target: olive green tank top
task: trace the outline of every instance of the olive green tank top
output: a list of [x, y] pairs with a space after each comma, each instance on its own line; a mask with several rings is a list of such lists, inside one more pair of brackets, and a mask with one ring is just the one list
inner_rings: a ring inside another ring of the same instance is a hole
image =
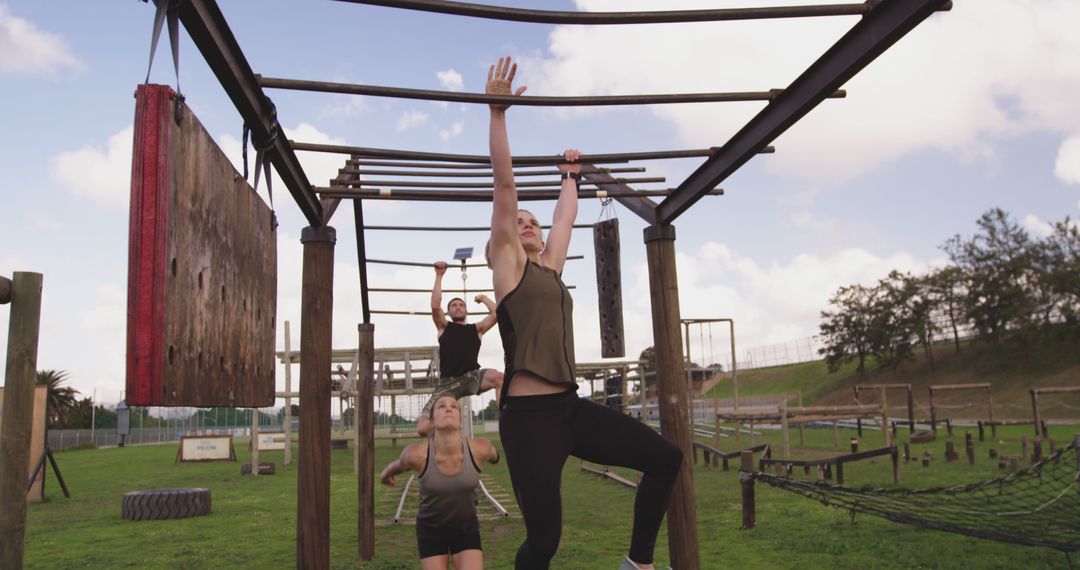
[[528, 371], [550, 382], [576, 385], [572, 311], [573, 303], [570, 293], [556, 271], [528, 261], [519, 284], [501, 300], [496, 309], [497, 319], [505, 353], [505, 367], [506, 389], [517, 371]]

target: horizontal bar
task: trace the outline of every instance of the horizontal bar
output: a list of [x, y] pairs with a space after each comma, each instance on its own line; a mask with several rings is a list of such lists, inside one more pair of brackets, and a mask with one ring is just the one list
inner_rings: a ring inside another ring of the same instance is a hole
[[[464, 202], [491, 202], [493, 191], [433, 190], [401, 189], [353, 189], [322, 187], [315, 187], [315, 191], [323, 197], [352, 198], [383, 200]], [[631, 197], [669, 196], [673, 189], [625, 191], [585, 190], [578, 190], [579, 199]], [[523, 190], [516, 193], [518, 201], [537, 201], [558, 199], [561, 190]], [[706, 194], [716, 196], [723, 195], [723, 189], [714, 189]]]
[[[267, 77], [256, 75], [261, 87], [266, 88], [408, 99], [480, 104], [502, 104], [518, 106], [567, 107], [598, 106], [649, 105], [661, 104], [771, 101], [783, 91], [778, 89], [762, 91], [703, 93], [659, 94], [599, 96], [535, 96], [491, 95], [479, 93], [418, 89]], [[847, 93], [843, 90], [837, 90], [829, 98], [843, 98]]]
[[[369, 288], [369, 292], [400, 293], [431, 293], [431, 289], [417, 288]], [[467, 290], [461, 289], [442, 289], [442, 293], [456, 293], [460, 294], [479, 293], [492, 293], [494, 290], [490, 288], [482, 288], [478, 289], [471, 289]], [[574, 286], [568, 286], [567, 289], [574, 289]], [[580, 364], [575, 367], [580, 369]], [[450, 268], [455, 267], [451, 264]]]
[[[386, 176], [390, 175], [418, 177], [445, 177], [449, 178], [456, 177], [464, 178], [475, 177], [493, 177], [493, 172], [488, 170], [461, 172], [417, 171], [391, 170], [366, 170], [358, 168], [349, 167], [340, 169], [338, 174], [351, 174], [361, 176]], [[562, 173], [558, 170], [515, 170], [512, 174], [516, 177], [539, 176], [558, 176]], [[645, 167], [622, 167], [618, 168], [596, 169], [606, 173], [634, 173], [645, 172]]]
[[[438, 227], [416, 226], [381, 226], [367, 225], [363, 227], [364, 230], [385, 231], [465, 231], [467, 232], [478, 231], [488, 232], [491, 230], [490, 226], [462, 227]], [[583, 229], [592, 228], [593, 224], [574, 224], [573, 229]], [[542, 229], [549, 230], [551, 226], [544, 225]]]
[[1080, 392], [1080, 386], [1073, 386], [1071, 387], [1052, 387], [1036, 388], [1032, 390], [1036, 393], [1040, 395], [1044, 394], [1063, 393], [1069, 393]]
[[[479, 164], [490, 167], [490, 155], [478, 155], [451, 154], [337, 145], [290, 141], [294, 150], [354, 155], [363, 157], [415, 160], [444, 161]], [[721, 150], [717, 147], [702, 149], [634, 152], [582, 155], [578, 162], [594, 164], [601, 163], [624, 162], [632, 160], [646, 160], [709, 157]], [[538, 156], [517, 156], [512, 158], [513, 164], [519, 166], [538, 166], [559, 164], [565, 162], [561, 154]], [[766, 146], [761, 153], [771, 153], [775, 151], [774, 147]]]
[[935, 385], [928, 386], [931, 392], [938, 391], [953, 390], [976, 389], [991, 389], [991, 383], [973, 383], [971, 384], [957, 384]]
[[[414, 262], [387, 260], [369, 259], [371, 258], [365, 260], [366, 263], [380, 264], [402, 266], [433, 268], [434, 262], [427, 263], [421, 262]], [[482, 267], [486, 268], [487, 264], [465, 264], [465, 268], [475, 268]], [[585, 259], [583, 255], [566, 256], [566, 260], [578, 260]], [[461, 267], [460, 263], [455, 265], [449, 265], [449, 267]]]
[[862, 15], [868, 12], [873, 3], [768, 7], [659, 11], [617, 12], [584, 12], [525, 9], [437, 0], [338, 0], [354, 3], [497, 20], [549, 24], [604, 25], [680, 23], [837, 16]]
[[[361, 180], [333, 186], [342, 188], [347, 187], [355, 188], [392, 186], [414, 188], [492, 188], [492, 181], [468, 182], [418, 181], [410, 180]], [[516, 182], [515, 186], [519, 188], [534, 188], [545, 187], [558, 188], [562, 185], [560, 180], [548, 180], [544, 181], [526, 181]], [[622, 183], [657, 183], [666, 181], [665, 177], [639, 177], [637, 178], [621, 178], [616, 180]], [[583, 180], [580, 184], [597, 184]]]
[[379, 166], [409, 168], [424, 168], [463, 169], [488, 169], [491, 165], [479, 164], [458, 164], [454, 163], [446, 164], [440, 164], [429, 162], [395, 161], [382, 161], [357, 158], [358, 159], [350, 159], [348, 163], [361, 166]]

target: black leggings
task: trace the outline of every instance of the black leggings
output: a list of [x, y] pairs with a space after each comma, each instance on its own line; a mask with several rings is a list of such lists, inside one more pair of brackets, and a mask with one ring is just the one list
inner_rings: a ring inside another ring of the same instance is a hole
[[657, 535], [682, 461], [682, 451], [646, 425], [617, 411], [577, 397], [574, 390], [558, 394], [534, 396], [504, 397], [499, 422], [500, 435], [516, 497], [525, 521], [527, 536], [517, 553], [515, 569], [545, 569], [556, 552], [561, 534], [562, 512], [560, 487], [562, 470], [569, 455], [600, 464], [626, 467], [644, 472], [635, 497], [633, 529], [629, 554], [634, 562], [651, 564]]

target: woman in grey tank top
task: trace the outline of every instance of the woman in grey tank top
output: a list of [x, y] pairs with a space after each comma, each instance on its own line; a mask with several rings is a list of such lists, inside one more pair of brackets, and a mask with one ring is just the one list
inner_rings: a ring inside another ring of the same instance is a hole
[[450, 394], [438, 398], [430, 410], [429, 417], [434, 427], [434, 433], [428, 440], [407, 446], [399, 458], [385, 467], [380, 476], [381, 483], [393, 485], [397, 474], [411, 470], [419, 473], [420, 501], [416, 523], [416, 532], [420, 558], [423, 570], [447, 570], [452, 556], [455, 568], [462, 570], [483, 569], [483, 560], [478, 521], [475, 508], [475, 491], [478, 485], [480, 468], [486, 462], [494, 463], [498, 462], [498, 452], [488, 439], [471, 440], [462, 436], [460, 410], [456, 399]]

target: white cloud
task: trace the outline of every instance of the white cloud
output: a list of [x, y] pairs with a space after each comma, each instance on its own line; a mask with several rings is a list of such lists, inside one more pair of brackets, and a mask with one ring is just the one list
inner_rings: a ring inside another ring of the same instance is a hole
[[444, 71], [440, 71], [436, 74], [440, 84], [445, 90], [452, 91], [464, 91], [464, 85], [462, 75], [454, 69], [449, 69]]
[[1070, 184], [1080, 184], [1080, 135], [1072, 135], [1063, 142], [1059, 148], [1057, 158], [1055, 164], [1055, 175], [1061, 180]]
[[450, 129], [446, 130], [440, 130], [439, 135], [440, 139], [445, 142], [452, 138], [459, 136], [463, 131], [464, 124], [462, 120], [454, 123]]
[[45, 75], [54, 76], [63, 70], [80, 71], [86, 67], [71, 51], [67, 43], [60, 36], [39, 30], [33, 23], [13, 15], [5, 4], [0, 4], [0, 74]]
[[[739, 347], [750, 347], [808, 337], [817, 334], [821, 311], [827, 308], [828, 299], [839, 287], [858, 283], [871, 285], [894, 269], [916, 273], [924, 272], [929, 264], [917, 260], [902, 250], [883, 257], [860, 248], [846, 248], [827, 255], [798, 254], [784, 264], [764, 266], [720, 243], [708, 242], [693, 252], [676, 252], [681, 318], [735, 318]], [[652, 345], [651, 313], [647, 265], [641, 264], [625, 273], [629, 279], [624, 294], [627, 347]]]
[[[767, 159], [768, 166], [811, 185], [840, 181], [870, 172], [909, 153], [932, 148], [968, 158], [990, 156], [998, 138], [1031, 131], [1080, 132], [1080, 114], [1076, 114], [1073, 94], [1080, 91], [1080, 66], [1075, 66], [1075, 55], [1080, 52], [1080, 35], [1073, 30], [1080, 19], [1080, 3], [1068, 0], [986, 0], [956, 4], [952, 11], [934, 14], [846, 84], [847, 99], [825, 101], [775, 142], [782, 151]], [[855, 22], [849, 18], [816, 18], [713, 24], [596, 27], [559, 26], [549, 36], [549, 53], [539, 59], [524, 58], [530, 77], [522, 78], [536, 94], [619, 94], [763, 90], [785, 87]], [[654, 106], [652, 112], [674, 124], [684, 145], [704, 146], [721, 144], [764, 105], [757, 103]], [[658, 3], [650, 0], [578, 0], [579, 8], [588, 11], [707, 8], [706, 0]]]
[[357, 95], [348, 95], [334, 94], [330, 103], [321, 111], [320, 116], [334, 118], [353, 118], [367, 113], [370, 109], [365, 97]]
[[126, 208], [129, 201], [131, 164], [133, 140], [133, 127], [129, 126], [109, 137], [104, 149], [88, 145], [79, 150], [64, 152], [52, 158], [50, 171], [53, 179], [67, 187], [74, 195], [88, 198], [107, 207]]
[[427, 113], [417, 110], [411, 110], [402, 114], [399, 118], [396, 127], [397, 132], [402, 132], [420, 125], [426, 122], [429, 117]]
[[1029, 214], [1023, 218], [1023, 224], [1026, 229], [1036, 237], [1042, 238], [1050, 235], [1053, 231], [1053, 227], [1049, 223], [1042, 221], [1037, 215]]

